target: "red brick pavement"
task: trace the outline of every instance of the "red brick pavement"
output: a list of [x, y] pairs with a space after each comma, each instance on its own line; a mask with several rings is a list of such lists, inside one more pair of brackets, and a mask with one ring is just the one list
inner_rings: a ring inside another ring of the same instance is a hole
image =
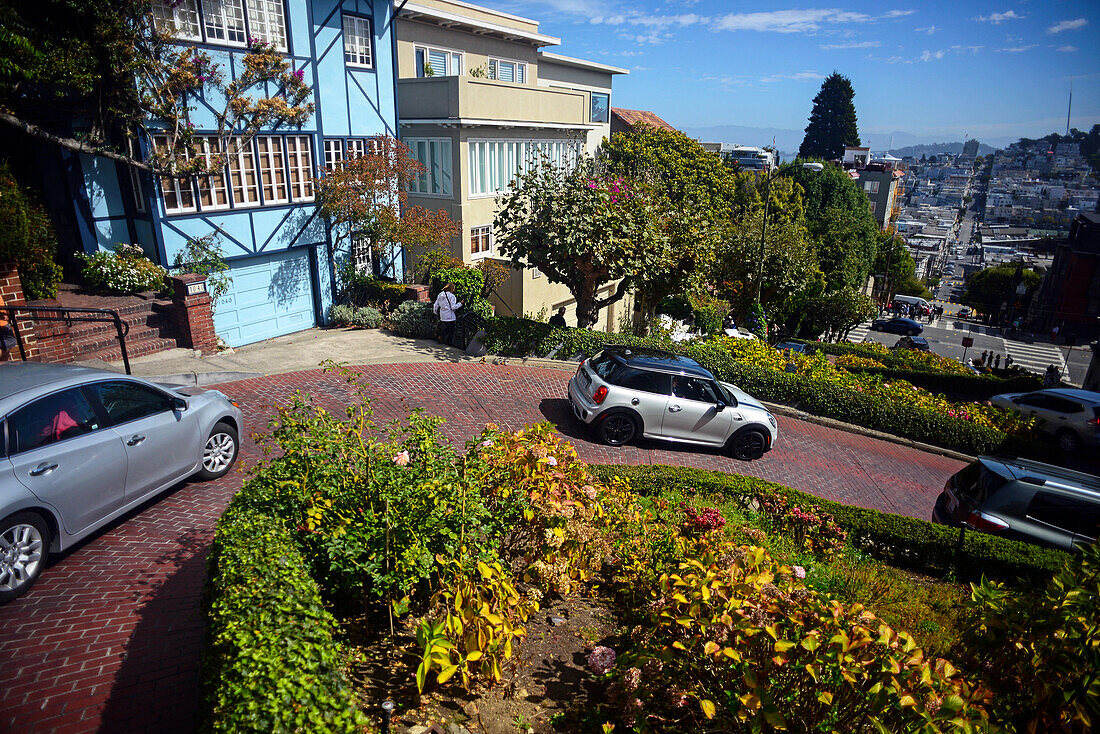
[[[205, 563], [215, 521], [243, 480], [236, 471], [216, 482], [182, 484], [55, 561], [28, 595], [0, 609], [0, 657], [5, 675], [0, 696], [0, 732], [192, 732], [199, 699], [198, 676], [203, 629], [198, 609]], [[832, 500], [926, 518], [945, 478], [962, 466], [958, 461], [780, 416], [780, 442], [764, 459], [745, 464], [708, 450], [675, 449], [657, 442], [615, 449], [591, 443], [569, 417], [565, 388], [569, 374], [561, 371], [470, 363], [362, 366], [378, 421], [401, 417], [416, 406], [448, 418], [443, 430], [460, 444], [491, 420], [509, 429], [540, 420], [552, 420], [576, 443], [581, 457], [590, 462], [639, 464], [664, 463], [743, 473], [774, 480]], [[249, 433], [264, 429], [273, 405], [300, 389], [310, 392], [320, 404], [333, 409], [346, 404], [352, 391], [335, 376], [312, 371], [253, 379], [220, 386], [241, 403]], [[252, 463], [259, 455], [253, 440], [243, 439], [242, 463]]]

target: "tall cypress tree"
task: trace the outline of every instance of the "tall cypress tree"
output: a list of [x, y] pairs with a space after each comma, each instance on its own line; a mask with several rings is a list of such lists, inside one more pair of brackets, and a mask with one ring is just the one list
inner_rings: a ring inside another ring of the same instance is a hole
[[854, 91], [850, 80], [835, 71], [823, 81], [820, 91], [814, 98], [814, 104], [799, 152], [799, 158], [819, 158], [830, 160], [842, 158], [845, 146], [860, 146], [855, 107], [853, 102]]

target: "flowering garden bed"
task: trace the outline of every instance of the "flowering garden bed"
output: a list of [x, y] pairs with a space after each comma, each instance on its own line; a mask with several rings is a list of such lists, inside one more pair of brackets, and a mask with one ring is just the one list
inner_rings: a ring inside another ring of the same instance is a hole
[[[1097, 703], [1086, 694], [1097, 651], [1081, 640], [1098, 622], [1079, 579], [1097, 575], [1094, 551], [1077, 558], [1045, 598], [986, 582], [971, 593], [982, 603], [966, 604], [967, 589], [941, 575], [965, 577], [981, 564], [989, 574], [1042, 576], [1068, 556], [982, 536], [963, 548], [972, 563], [940, 563], [947, 553], [905, 555], [904, 529], [886, 527], [896, 518], [869, 511], [851, 512], [775, 484], [744, 477], [661, 468], [589, 468], [544, 424], [509, 433], [490, 426], [461, 450], [448, 445], [438, 432], [439, 420], [414, 411], [407, 423], [375, 426], [365, 399], [338, 417], [298, 399], [281, 410], [264, 442], [269, 451], [218, 524], [205, 599], [209, 638], [205, 670], [208, 731], [376, 731], [381, 700], [396, 701], [394, 732], [444, 722], [475, 731], [744, 731], [777, 729], [866, 731], [979, 729], [1079, 722]], [[1014, 618], [1018, 605], [1059, 628], [1058, 635], [979, 623]], [[1013, 659], [1011, 674], [988, 677], [982, 660]], [[876, 561], [893, 553], [908, 560], [905, 572]], [[1057, 670], [1043, 670], [1047, 654], [1060, 656]], [[1018, 653], [1047, 647], [1036, 659]]]

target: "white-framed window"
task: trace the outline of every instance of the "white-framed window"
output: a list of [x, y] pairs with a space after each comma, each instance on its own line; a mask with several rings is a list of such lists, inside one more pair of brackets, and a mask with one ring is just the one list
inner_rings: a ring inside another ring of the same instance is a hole
[[308, 201], [313, 200], [312, 157], [310, 136], [306, 135], [288, 136], [286, 142], [288, 162], [290, 195], [292, 201]]
[[282, 0], [247, 0], [247, 7], [250, 35], [273, 44], [278, 51], [287, 51], [285, 13]]
[[549, 165], [571, 169], [576, 164], [580, 150], [580, 143], [574, 140], [560, 139], [538, 140], [468, 140], [469, 196], [494, 196], [505, 188], [520, 175], [541, 165]]
[[452, 144], [450, 138], [407, 138], [402, 141], [410, 149], [412, 157], [419, 161], [425, 168], [424, 173], [410, 182], [408, 188], [409, 192], [427, 196], [449, 197], [453, 195], [453, 175]]
[[470, 252], [472, 256], [476, 257], [488, 255], [492, 253], [492, 229], [491, 225], [485, 225], [471, 228], [470, 233]]
[[211, 43], [221, 43], [242, 46], [246, 44], [246, 33], [244, 17], [244, 9], [242, 0], [202, 0], [202, 9], [203, 25], [207, 41]]
[[526, 63], [522, 62], [490, 57], [488, 60], [488, 78], [502, 81], [519, 83], [522, 84], [526, 83]]
[[197, 148], [196, 152], [198, 156], [205, 160], [208, 169], [212, 171], [209, 175], [201, 175], [196, 177], [200, 206], [204, 211], [226, 209], [230, 208], [228, 188], [224, 171], [224, 165], [214, 166], [212, 164], [215, 158], [220, 156], [223, 149], [221, 139], [217, 136], [201, 136], [196, 139]]
[[202, 41], [197, 0], [153, 0], [151, 7], [154, 23], [157, 29], [169, 33], [174, 37], [181, 40]]
[[[164, 204], [166, 214], [190, 213], [197, 210], [192, 177], [183, 177], [185, 178], [162, 176], [160, 182]], [[168, 136], [158, 135], [154, 137], [154, 146], [162, 151], [168, 148]], [[189, 155], [184, 153], [184, 160], [189, 160]]]
[[265, 205], [287, 203], [289, 199], [286, 184], [286, 172], [283, 157], [283, 139], [278, 136], [256, 136], [257, 156], [261, 189]]
[[343, 19], [345, 62], [350, 66], [365, 68], [372, 68], [372, 40], [370, 20], [364, 17], [344, 14]]
[[877, 194], [879, 191], [879, 181], [869, 181], [864, 181], [864, 189], [866, 193], [871, 194]]
[[462, 76], [464, 65], [462, 52], [426, 46], [415, 46], [416, 77], [425, 77], [429, 75], [427, 69], [431, 68], [431, 76]]
[[343, 167], [343, 140], [339, 139], [324, 139], [325, 168], [329, 170], [336, 170]]
[[367, 154], [367, 141], [364, 139], [348, 139], [346, 146], [347, 158], [349, 159], [364, 156]]
[[234, 207], [242, 207], [257, 206], [260, 202], [259, 191], [254, 152], [251, 143], [243, 146], [239, 138], [234, 138], [230, 144], [227, 160], [230, 184]]

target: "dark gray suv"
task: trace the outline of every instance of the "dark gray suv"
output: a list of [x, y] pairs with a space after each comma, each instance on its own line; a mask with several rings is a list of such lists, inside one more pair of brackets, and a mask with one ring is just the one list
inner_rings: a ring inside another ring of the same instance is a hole
[[931, 515], [934, 522], [955, 526], [964, 525], [969, 528], [1009, 538], [1070, 550], [1077, 544], [1090, 544], [1096, 541], [1100, 524], [1100, 478], [1060, 467], [1023, 459], [982, 457], [948, 479]]
[[778, 435], [776, 420], [764, 406], [732, 384], [723, 382], [692, 359], [657, 350], [612, 346], [582, 363], [568, 385], [569, 400], [576, 418], [593, 427], [599, 439], [610, 445], [622, 445], [640, 436], [679, 442], [725, 448], [737, 459], [748, 460], [759, 458], [772, 448]]

